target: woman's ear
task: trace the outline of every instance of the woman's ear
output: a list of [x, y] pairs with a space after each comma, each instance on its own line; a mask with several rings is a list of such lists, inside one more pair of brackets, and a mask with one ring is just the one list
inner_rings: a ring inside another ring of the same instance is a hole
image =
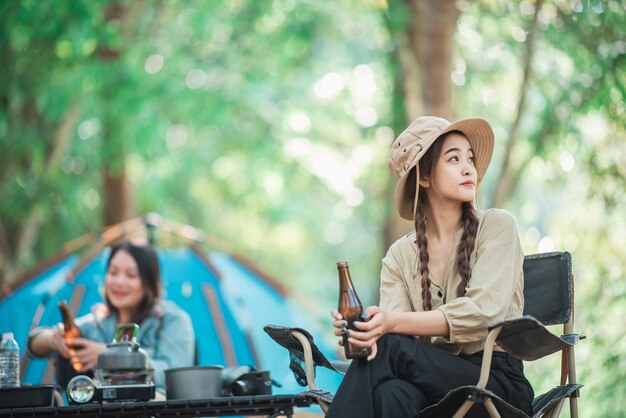
[[429, 181], [427, 177], [422, 177], [419, 182], [419, 184], [421, 187], [428, 188], [429, 186]]

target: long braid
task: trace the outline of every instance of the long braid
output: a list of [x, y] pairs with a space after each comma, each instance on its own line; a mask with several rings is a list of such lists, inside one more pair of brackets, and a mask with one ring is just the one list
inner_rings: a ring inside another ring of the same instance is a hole
[[428, 265], [429, 261], [428, 248], [428, 242], [426, 234], [426, 220], [422, 209], [425, 193], [420, 193], [418, 198], [421, 202], [418, 206], [417, 215], [415, 221], [416, 238], [420, 264], [419, 269], [421, 280], [421, 286], [422, 306], [424, 311], [428, 311], [432, 310], [429, 273]]
[[457, 288], [457, 298], [465, 295], [467, 286], [470, 280], [471, 272], [470, 258], [475, 246], [475, 239], [477, 234], [478, 224], [478, 219], [472, 204], [465, 201], [462, 205], [462, 210], [461, 221], [463, 225], [463, 232], [457, 250], [457, 267], [462, 280]]
[[[422, 210], [426, 200], [426, 193], [420, 193], [418, 198], [420, 201], [418, 205], [415, 220], [416, 240], [419, 259], [419, 271], [421, 279], [421, 285], [422, 307], [423, 311], [428, 311], [432, 310], [431, 295], [430, 289], [431, 283], [429, 276], [429, 272], [428, 265], [429, 261], [428, 246], [428, 240], [426, 234], [426, 217]], [[420, 340], [427, 344], [431, 344], [431, 338], [427, 336], [421, 336]]]

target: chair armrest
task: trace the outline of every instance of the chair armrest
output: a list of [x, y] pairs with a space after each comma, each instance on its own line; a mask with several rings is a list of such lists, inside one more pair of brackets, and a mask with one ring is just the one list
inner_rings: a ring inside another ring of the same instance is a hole
[[297, 382], [302, 386], [308, 386], [310, 390], [300, 393], [300, 395], [315, 400], [319, 405], [325, 414], [334, 396], [329, 392], [318, 389], [315, 379], [315, 366], [323, 366], [340, 373], [344, 375], [350, 363], [347, 361], [340, 361], [328, 360], [316, 345], [312, 336], [309, 332], [301, 328], [291, 327], [287, 327], [276, 325], [266, 325], [263, 330], [276, 342], [285, 348], [289, 351], [290, 361], [289, 367], [292, 371]]
[[318, 390], [318, 388], [315, 379], [315, 365], [313, 359], [312, 351], [310, 342], [304, 334], [297, 330], [291, 331], [291, 335], [295, 338], [301, 343], [304, 355], [304, 359], [306, 368], [306, 378], [308, 386], [311, 390]]
[[533, 361], [575, 345], [581, 338], [576, 334], [569, 334], [559, 337], [553, 334], [539, 321], [531, 316], [525, 316], [506, 321], [499, 325], [502, 329], [496, 341], [496, 343], [514, 357], [527, 361]]
[[485, 389], [488, 380], [491, 367], [491, 363], [493, 351], [493, 347], [496, 340], [499, 334], [500, 334], [503, 327], [499, 326], [490, 330], [485, 342], [482, 361], [481, 366], [481, 370], [479, 380], [476, 386], [481, 389]]
[[315, 381], [315, 366], [324, 366], [334, 371], [338, 371], [335, 367], [335, 362], [330, 362], [319, 349], [315, 344], [312, 335], [307, 331], [301, 328], [293, 327], [287, 327], [269, 324], [262, 328], [274, 341], [288, 350], [290, 359], [289, 366], [298, 384], [302, 386], [308, 386], [313, 390], [318, 390]]
[[275, 342], [287, 349], [291, 353], [289, 355], [296, 354], [300, 357], [304, 354], [303, 352], [302, 343], [293, 336], [292, 332], [296, 331], [303, 335], [310, 344], [313, 361], [315, 366], [322, 366], [334, 371], [337, 371], [331, 363], [315, 344], [313, 336], [309, 332], [302, 328], [294, 327], [289, 327], [267, 324], [263, 329]]

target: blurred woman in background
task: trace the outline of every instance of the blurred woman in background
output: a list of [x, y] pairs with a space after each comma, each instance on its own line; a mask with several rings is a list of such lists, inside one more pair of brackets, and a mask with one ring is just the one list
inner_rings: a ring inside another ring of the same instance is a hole
[[189, 315], [175, 304], [161, 298], [161, 280], [159, 262], [156, 250], [149, 244], [137, 244], [129, 241], [125, 241], [120, 244], [112, 247], [107, 265], [105, 279], [105, 304], [100, 303], [93, 306], [90, 314], [77, 318], [75, 322], [81, 333], [81, 337], [66, 340], [62, 322], [54, 327], [40, 327], [31, 332], [28, 342], [28, 351], [35, 357], [58, 355], [68, 360], [78, 373], [87, 373], [97, 367], [98, 355], [112, 342], [117, 326], [128, 323], [135, 323], [139, 325], [137, 341], [149, 356], [150, 367], [154, 369], [154, 382], [158, 392], [165, 392], [164, 370], [171, 368], [190, 366], [194, 365], [195, 347], [195, 336]]

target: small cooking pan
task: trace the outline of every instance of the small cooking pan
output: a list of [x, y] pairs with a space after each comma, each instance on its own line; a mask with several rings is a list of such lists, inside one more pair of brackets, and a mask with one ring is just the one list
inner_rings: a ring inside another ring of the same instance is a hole
[[166, 396], [168, 400], [177, 399], [183, 399], [187, 400], [212, 398], [221, 396], [222, 386], [222, 366], [199, 366], [197, 367], [188, 367], [169, 369], [165, 370]]

